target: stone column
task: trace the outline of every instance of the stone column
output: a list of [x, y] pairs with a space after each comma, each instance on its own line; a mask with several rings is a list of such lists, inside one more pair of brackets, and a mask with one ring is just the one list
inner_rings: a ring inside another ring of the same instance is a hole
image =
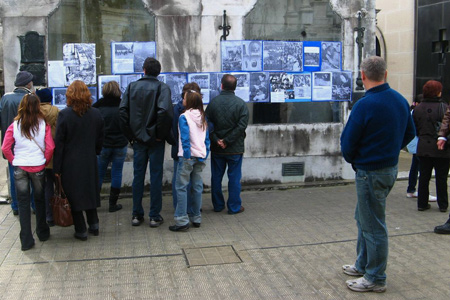
[[21, 54], [20, 44], [18, 36], [23, 35], [29, 31], [36, 31], [41, 35], [45, 35], [47, 40], [47, 32], [48, 16], [59, 4], [60, 0], [23, 0], [19, 1], [2, 1], [0, 8], [0, 16], [4, 28], [2, 36], [3, 44], [3, 61], [5, 92], [9, 92], [13, 90], [15, 77], [20, 68]]
[[156, 27], [157, 57], [162, 65], [163, 72], [174, 72], [178, 71], [197, 72], [202, 71], [207, 72], [220, 71], [220, 37], [223, 32], [217, 28], [222, 24], [223, 11], [226, 10], [228, 22], [231, 27], [230, 34], [226, 39], [231, 40], [239, 40], [243, 39], [244, 16], [254, 7], [256, 0], [231, 1], [221, 0], [191, 0], [188, 5], [176, 0], [144, 0], [144, 4], [156, 17]]

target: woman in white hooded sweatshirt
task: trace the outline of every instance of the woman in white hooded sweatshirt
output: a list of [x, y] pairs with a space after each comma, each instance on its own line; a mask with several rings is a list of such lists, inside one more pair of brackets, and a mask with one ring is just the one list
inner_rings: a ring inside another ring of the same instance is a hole
[[[210, 143], [207, 123], [204, 112], [202, 98], [201, 94], [193, 90], [189, 90], [184, 94], [183, 105], [187, 108], [180, 116], [178, 125], [179, 135], [179, 148], [178, 155], [179, 159], [176, 177], [176, 184], [177, 202], [174, 217], [176, 224], [168, 227], [172, 231], [185, 231], [189, 229], [189, 222], [191, 221], [194, 227], [200, 227], [201, 223], [201, 213], [203, 182], [200, 174], [205, 166], [205, 161], [208, 156], [210, 147]], [[187, 188], [191, 180], [192, 184], [191, 197], [191, 202], [189, 206], [187, 205]], [[187, 207], [190, 207], [188, 212]]]

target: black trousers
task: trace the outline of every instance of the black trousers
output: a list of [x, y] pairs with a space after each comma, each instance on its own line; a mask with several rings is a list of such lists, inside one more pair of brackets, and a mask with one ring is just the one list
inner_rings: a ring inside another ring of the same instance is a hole
[[440, 209], [448, 209], [447, 177], [449, 172], [450, 158], [443, 158], [431, 157], [419, 156], [420, 164], [420, 173], [418, 189], [418, 208], [426, 208], [428, 204], [429, 192], [429, 183], [431, 178], [433, 167], [435, 171], [435, 175], [437, 198], [437, 202]]
[[[77, 233], [81, 235], [87, 234], [87, 229], [85, 219], [83, 213], [83, 211], [72, 211], [72, 215], [74, 223], [75, 231]], [[99, 228], [99, 221], [97, 211], [97, 209], [96, 209], [85, 210], [88, 226], [89, 224], [89, 228], [94, 230]]]

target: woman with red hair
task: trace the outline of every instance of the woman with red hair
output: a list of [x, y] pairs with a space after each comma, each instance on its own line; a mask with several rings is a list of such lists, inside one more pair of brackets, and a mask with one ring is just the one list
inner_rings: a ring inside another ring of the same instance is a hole
[[[87, 240], [88, 232], [94, 235], [99, 235], [99, 222], [96, 208], [100, 206], [100, 189], [98, 181], [97, 155], [101, 152], [103, 137], [103, 120], [99, 111], [91, 106], [92, 102], [90, 93], [87, 87], [82, 81], [76, 80], [68, 88], [66, 93], [67, 107], [59, 113], [56, 127], [54, 165], [54, 173], [61, 176], [63, 188], [70, 203], [74, 222], [75, 232], [74, 237], [83, 241]], [[86, 227], [83, 211], [85, 212], [89, 228]]]
[[450, 148], [439, 150], [437, 144], [439, 125], [442, 121], [444, 114], [447, 109], [447, 104], [441, 101], [442, 85], [439, 81], [429, 80], [423, 87], [423, 100], [415, 109], [413, 113], [413, 117], [415, 124], [418, 138], [417, 151], [417, 156], [420, 162], [420, 173], [418, 191], [418, 211], [424, 211], [430, 209], [430, 204], [428, 203], [429, 191], [429, 184], [433, 168], [435, 171], [435, 175], [437, 198], [438, 207], [441, 212], [446, 212], [448, 207], [447, 180], [450, 162]]

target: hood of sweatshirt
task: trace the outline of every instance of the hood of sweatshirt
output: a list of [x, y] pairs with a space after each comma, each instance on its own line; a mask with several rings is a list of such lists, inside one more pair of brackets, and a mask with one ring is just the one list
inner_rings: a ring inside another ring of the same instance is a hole
[[201, 112], [197, 109], [190, 109], [185, 111], [186, 116], [194, 122], [197, 126], [197, 127], [201, 128], [203, 124], [202, 123], [202, 117]]

